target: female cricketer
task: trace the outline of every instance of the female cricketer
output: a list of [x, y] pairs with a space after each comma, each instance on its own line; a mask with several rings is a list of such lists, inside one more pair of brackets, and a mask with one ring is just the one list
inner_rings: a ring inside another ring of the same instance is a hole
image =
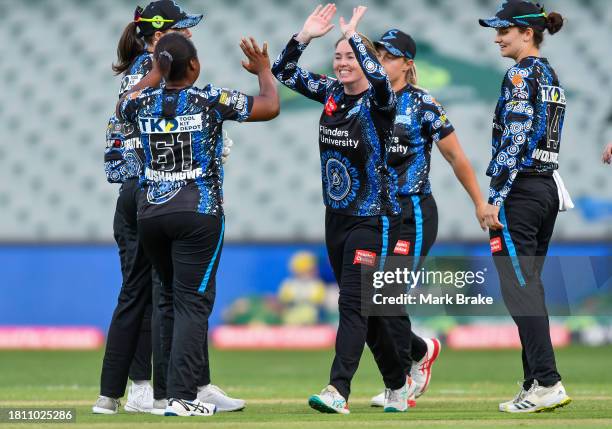
[[[367, 281], [374, 271], [384, 269], [387, 255], [399, 232], [400, 208], [396, 196], [396, 181], [386, 163], [386, 146], [391, 142], [396, 103], [396, 96], [369, 40], [355, 31], [367, 8], [361, 6], [354, 9], [350, 23], [340, 17], [340, 27], [343, 37], [336, 45], [333, 62], [336, 79], [304, 70], [296, 64], [311, 40], [326, 35], [333, 27], [331, 21], [336, 11], [334, 3], [318, 6], [305, 22], [301, 31], [291, 39], [274, 64], [273, 72], [279, 81], [291, 89], [324, 105], [319, 124], [319, 144], [324, 202], [326, 207], [325, 239], [329, 257], [340, 290], [339, 305], [340, 318], [335, 347], [335, 355], [328, 385], [322, 392], [309, 398], [309, 405], [320, 412], [349, 414], [348, 402], [351, 381], [357, 369], [366, 341], [366, 335], [388, 335], [387, 317], [369, 317], [362, 304], [364, 289], [373, 284]], [[386, 386], [385, 411], [406, 411], [408, 394], [405, 375], [396, 352], [374, 355]]]
[[542, 7], [529, 1], [511, 0], [505, 2], [494, 17], [479, 20], [481, 26], [496, 28], [495, 43], [499, 45], [501, 55], [516, 61], [504, 77], [493, 123], [492, 157], [486, 174], [491, 177], [488, 204], [483, 218], [490, 231], [490, 243], [498, 273], [504, 301], [518, 328], [522, 348], [523, 384], [515, 399], [499, 404], [499, 411], [513, 413], [530, 413], [550, 410], [564, 406], [571, 402], [561, 382], [561, 377], [557, 370], [550, 332], [541, 272], [560, 206], [559, 190], [555, 181], [566, 102], [565, 94], [557, 76], [547, 59], [539, 55], [545, 29], [553, 35], [563, 27], [563, 18], [557, 13], [546, 13]]
[[[274, 79], [271, 73], [266, 44], [261, 51], [255, 41], [243, 39], [241, 47], [248, 59], [242, 67], [259, 77], [260, 95], [253, 97], [234, 90], [223, 89], [208, 85], [201, 89], [192, 86], [199, 76], [200, 66], [195, 47], [190, 40], [178, 33], [170, 33], [160, 38], [154, 50], [154, 69], [119, 102], [117, 112], [119, 118], [139, 127], [145, 155], [145, 168], [141, 179], [144, 185], [138, 201], [138, 232], [145, 251], [160, 275], [166, 293], [161, 296], [160, 309], [162, 313], [162, 349], [170, 353], [167, 380], [168, 403], [165, 412], [165, 416], [210, 416], [216, 411], [216, 405], [201, 401], [197, 394], [197, 375], [209, 364], [202, 350], [202, 344], [207, 335], [208, 320], [215, 298], [215, 276], [222, 247], [225, 225], [222, 204], [222, 125], [225, 120], [246, 121], [270, 120], [279, 114], [279, 101]], [[174, 314], [171, 329], [166, 326], [168, 314]], [[161, 88], [157, 88], [162, 78], [166, 84]]]
[[[401, 259], [401, 266], [417, 271], [436, 239], [438, 227], [438, 214], [429, 179], [430, 163], [432, 147], [435, 143], [442, 154], [452, 167], [456, 176], [467, 192], [474, 204], [477, 219], [481, 218], [486, 205], [481, 195], [474, 171], [462, 148], [443, 107], [425, 90], [417, 86], [418, 82], [415, 61], [417, 47], [414, 38], [398, 29], [391, 29], [384, 33], [380, 40], [374, 43], [378, 51], [378, 56], [387, 74], [398, 99], [397, 110], [392, 144], [388, 148], [388, 162], [398, 178], [398, 195], [402, 209], [400, 235], [392, 253], [396, 262]], [[407, 317], [396, 322], [405, 326], [398, 332], [394, 332], [392, 336], [403, 363], [404, 370], [413, 380], [416, 399], [425, 392], [430, 382], [432, 365], [439, 356], [441, 345], [438, 339], [423, 339], [410, 331], [410, 321]], [[372, 406], [384, 406], [384, 392], [372, 398]], [[371, 349], [376, 350], [383, 338], [377, 337], [368, 342]]]
[[[110, 121], [107, 139], [108, 143], [105, 155], [105, 166], [110, 183], [122, 183], [115, 216], [114, 229], [116, 241], [119, 245], [124, 283], [109, 331], [101, 378], [101, 394], [93, 408], [94, 413], [115, 414], [119, 404], [118, 398], [122, 396], [126, 386], [127, 368], [131, 361], [129, 377], [133, 382], [129, 390], [125, 410], [131, 412], [149, 412], [163, 416], [167, 404], [166, 379], [168, 352], [161, 350], [160, 315], [158, 309], [159, 295], [168, 291], [160, 287], [158, 276], [154, 272], [152, 288], [149, 273], [152, 269], [150, 260], [145, 254], [137, 229], [137, 204], [141, 188], [137, 180], [144, 172], [145, 155], [140, 138], [140, 129], [113, 116]], [[123, 75], [120, 97], [141, 81], [152, 69], [153, 51], [158, 41], [165, 33], [178, 32], [188, 38], [192, 36], [189, 29], [200, 22], [202, 15], [191, 15], [184, 12], [175, 2], [167, 0], [157, 0], [143, 8], [137, 7], [134, 14], [134, 20], [126, 27], [118, 44], [118, 61], [113, 67], [114, 71]], [[197, 381], [198, 397], [201, 401], [214, 404], [218, 412], [235, 411], [245, 408], [245, 400], [229, 397], [225, 392], [211, 382], [209, 366], [205, 366], [195, 377]], [[151, 368], [151, 341], [153, 345], [154, 393], [149, 383]], [[203, 358], [208, 361], [207, 337], [202, 342]], [[134, 335], [142, 317], [142, 328], [137, 341]], [[224, 157], [230, 153], [226, 145], [229, 139], [224, 136]], [[136, 351], [132, 352], [133, 345], [137, 343]], [[151, 306], [153, 319], [151, 324]]]

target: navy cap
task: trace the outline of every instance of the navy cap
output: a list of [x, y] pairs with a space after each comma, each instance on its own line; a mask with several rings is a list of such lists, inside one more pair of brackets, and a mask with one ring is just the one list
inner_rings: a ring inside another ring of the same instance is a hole
[[380, 40], [373, 43], [377, 47], [382, 47], [388, 51], [391, 54], [398, 57], [405, 57], [409, 59], [414, 59], [417, 51], [416, 44], [411, 36], [397, 29], [393, 29], [384, 33]]
[[150, 3], [144, 8], [137, 7], [134, 16], [134, 22], [138, 24], [139, 35], [145, 36], [149, 36], [153, 34], [157, 31], [165, 31], [169, 29], [181, 29], [193, 27], [199, 23], [203, 17], [202, 13], [199, 15], [189, 14], [182, 10], [174, 0], [158, 0]]
[[525, 27], [531, 27], [542, 30], [546, 30], [546, 13], [543, 7], [539, 4], [526, 0], [506, 0], [502, 5], [494, 17], [487, 18], [479, 20], [480, 25], [484, 27], [501, 28], [506, 28], [514, 26]]

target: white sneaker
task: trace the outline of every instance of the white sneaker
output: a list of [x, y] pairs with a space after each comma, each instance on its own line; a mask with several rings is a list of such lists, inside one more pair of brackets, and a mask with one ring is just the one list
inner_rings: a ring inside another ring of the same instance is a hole
[[411, 378], [412, 377], [407, 377], [406, 384], [399, 389], [394, 390], [390, 389], [385, 389], [384, 404], [384, 412], [406, 412], [411, 407], [417, 406], [414, 399], [414, 394], [417, 387]]
[[196, 399], [192, 401], [182, 400], [183, 399], [170, 398], [164, 414], [166, 416], [211, 416], [216, 412], [216, 407], [214, 404], [204, 403]]
[[154, 398], [153, 397], [153, 387], [148, 383], [140, 384], [132, 383], [128, 391], [127, 401], [124, 406], [124, 410], [127, 412], [135, 413], [137, 412], [150, 413], [153, 407]]
[[523, 399], [506, 407], [503, 411], [510, 413], [535, 413], [545, 411], [552, 411], [557, 408], [567, 405], [573, 400], [566, 394], [565, 389], [560, 381], [553, 386], [547, 387], [540, 386], [537, 381], [535, 381]]
[[108, 415], [117, 414], [120, 405], [120, 401], [116, 398], [112, 398], [100, 395], [92, 408], [92, 412], [95, 414], [104, 414]]
[[209, 385], [198, 387], [198, 391], [197, 398], [202, 402], [211, 403], [217, 406], [217, 412], [228, 412], [241, 410], [245, 408], [245, 401], [241, 399], [230, 398], [226, 393], [217, 386], [210, 383]]
[[153, 408], [151, 410], [151, 414], [160, 416], [164, 416], [165, 414], [165, 410], [168, 404], [168, 400], [166, 399], [160, 399], [158, 400], [154, 400], [153, 404]]
[[[407, 377], [407, 382], [409, 387], [408, 406], [410, 408], [416, 407], [416, 401], [415, 392], [417, 385], [413, 381], [409, 381], [411, 377]], [[379, 394], [371, 398], [371, 407], [384, 407], [385, 391], [384, 391]]]
[[322, 413], [330, 413], [349, 414], [350, 412], [346, 400], [337, 390], [333, 385], [329, 385], [318, 394], [311, 396], [308, 401], [310, 407]]
[[410, 375], [417, 386], [415, 393], [416, 398], [417, 398], [424, 394], [428, 387], [431, 377], [431, 368], [438, 357], [441, 350], [441, 344], [439, 340], [434, 338], [435, 339], [424, 339], [427, 345], [427, 351], [425, 355], [421, 360], [413, 362]]
[[520, 390], [518, 393], [512, 400], [500, 403], [499, 404], [499, 411], [503, 412], [506, 408], [507, 407], [513, 404], [517, 403], [521, 401], [525, 398], [527, 392], [528, 391], [523, 388], [523, 384], [519, 382], [521, 386]]

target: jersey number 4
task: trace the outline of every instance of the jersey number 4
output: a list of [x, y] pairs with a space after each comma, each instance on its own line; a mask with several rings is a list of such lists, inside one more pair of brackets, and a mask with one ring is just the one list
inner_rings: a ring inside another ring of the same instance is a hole
[[151, 154], [152, 164], [151, 166], [153, 170], [166, 172], [191, 171], [192, 167], [193, 154], [192, 147], [191, 133], [184, 132], [175, 134], [152, 134], [150, 137], [150, 142], [149, 146]]
[[560, 137], [561, 129], [561, 119], [563, 118], [565, 107], [560, 105], [552, 104], [547, 105], [547, 149], [551, 150], [558, 152], [559, 148]]

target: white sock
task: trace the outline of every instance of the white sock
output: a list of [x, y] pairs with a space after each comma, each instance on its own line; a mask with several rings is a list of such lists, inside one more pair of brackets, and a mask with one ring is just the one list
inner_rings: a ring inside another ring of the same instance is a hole
[[150, 380], [132, 380], [132, 383], [136, 385], [142, 386], [143, 385], [150, 385]]

